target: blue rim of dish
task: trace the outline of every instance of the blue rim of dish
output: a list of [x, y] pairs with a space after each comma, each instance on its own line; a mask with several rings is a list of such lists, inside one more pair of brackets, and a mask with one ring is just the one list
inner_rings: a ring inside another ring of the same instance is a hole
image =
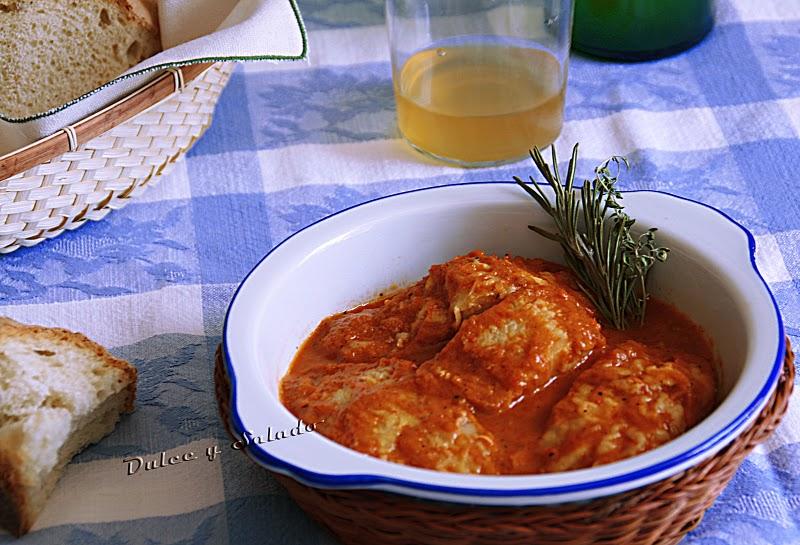
[[[652, 190], [622, 191], [623, 195], [637, 193], [651, 193], [664, 195], [703, 206], [717, 213], [741, 229], [747, 237], [752, 268], [762, 283], [772, 303], [776, 315], [779, 335], [778, 350], [768, 378], [756, 396], [740, 414], [712, 436], [682, 453], [647, 467], [616, 476], [574, 484], [535, 488], [499, 490], [427, 484], [383, 475], [357, 474], [334, 475], [318, 473], [301, 468], [271, 455], [253, 441], [246, 448], [248, 454], [269, 468], [300, 479], [306, 483], [325, 488], [372, 488], [383, 485], [391, 485], [408, 489], [449, 494], [456, 496], [517, 497], [554, 496], [605, 488], [646, 478], [679, 465], [714, 448], [732, 437], [753, 414], [770, 393], [777, 381], [786, 350], [784, 324], [775, 298], [757, 267], [755, 257], [755, 239], [750, 231], [727, 214], [707, 204], [667, 192]], [[359, 207], [393, 197], [441, 188], [468, 185], [494, 184], [515, 185], [513, 181], [480, 181], [449, 184], [414, 189], [372, 199], [343, 209], [318, 220], [292, 234], [269, 251], [248, 273], [236, 289], [227, 310], [223, 326], [223, 358], [231, 387], [230, 408], [230, 423], [238, 436], [243, 437], [247, 431], [237, 411], [236, 394], [236, 377], [228, 350], [227, 344], [229, 316], [240, 290], [255, 270], [274, 252], [293, 237], [325, 220]]]

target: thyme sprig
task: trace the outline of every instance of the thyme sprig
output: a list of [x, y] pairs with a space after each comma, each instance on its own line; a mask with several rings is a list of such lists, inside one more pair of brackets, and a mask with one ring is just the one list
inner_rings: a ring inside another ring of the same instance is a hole
[[665, 262], [670, 249], [657, 246], [655, 238], [656, 228], [651, 228], [637, 236], [631, 232], [636, 221], [624, 212], [621, 193], [615, 187], [622, 167], [628, 168], [628, 161], [622, 156], [613, 156], [595, 168], [595, 178], [584, 182], [578, 193], [573, 189], [578, 150], [578, 143], [573, 149], [564, 184], [560, 176], [555, 148], [551, 145], [552, 171], [537, 147], [532, 150], [531, 155], [535, 165], [554, 192], [555, 202], [551, 202], [550, 198], [533, 178], [527, 183], [515, 176], [514, 180], [550, 215], [555, 224], [556, 232], [551, 232], [534, 225], [528, 225], [531, 230], [561, 245], [567, 265], [577, 277], [582, 290], [602, 314], [615, 328], [625, 329], [632, 323], [643, 324], [648, 296], [647, 279], [650, 271], [656, 262]]

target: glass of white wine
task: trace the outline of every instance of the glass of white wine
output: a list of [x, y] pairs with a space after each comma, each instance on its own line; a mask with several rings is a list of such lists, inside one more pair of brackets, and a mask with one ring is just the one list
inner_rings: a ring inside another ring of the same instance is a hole
[[574, 0], [387, 0], [386, 6], [398, 124], [403, 137], [416, 149], [434, 158], [467, 167], [495, 165], [520, 159], [534, 146], [542, 148], [552, 143], [559, 135], [562, 127]]

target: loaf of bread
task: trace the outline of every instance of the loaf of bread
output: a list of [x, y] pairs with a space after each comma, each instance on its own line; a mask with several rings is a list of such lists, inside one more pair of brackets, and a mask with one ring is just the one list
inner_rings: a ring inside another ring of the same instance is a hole
[[78, 97], [115, 78], [129, 68], [161, 50], [156, 0], [0, 0], [0, 113], [6, 117], [21, 118], [44, 112]]
[[0, 525], [17, 536], [26, 533], [31, 527], [70, 459], [89, 444], [96, 442], [112, 431], [121, 413], [133, 411], [136, 385], [136, 369], [128, 363], [112, 356], [103, 348], [82, 335], [65, 330], [25, 325], [0, 317]]

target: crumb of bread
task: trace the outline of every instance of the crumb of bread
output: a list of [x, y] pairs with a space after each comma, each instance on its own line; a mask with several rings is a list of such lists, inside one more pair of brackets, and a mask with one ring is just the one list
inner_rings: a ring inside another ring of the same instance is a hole
[[76, 98], [115, 78], [131, 67], [160, 51], [161, 47], [155, 0], [0, 0], [0, 113], [7, 117], [20, 118], [44, 112]]
[[127, 362], [113, 357], [103, 348], [82, 335], [65, 330], [25, 325], [0, 317], [0, 525], [19, 537], [30, 529], [67, 464], [75, 454], [90, 444], [98, 441], [112, 431], [121, 413], [133, 411], [137, 370]]

